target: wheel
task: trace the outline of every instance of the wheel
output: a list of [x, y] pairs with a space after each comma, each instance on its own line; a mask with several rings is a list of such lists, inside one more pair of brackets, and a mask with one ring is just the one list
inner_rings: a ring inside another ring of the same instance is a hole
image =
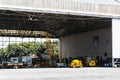
[[13, 66], [14, 69], [18, 69], [20, 67], [18, 66]]

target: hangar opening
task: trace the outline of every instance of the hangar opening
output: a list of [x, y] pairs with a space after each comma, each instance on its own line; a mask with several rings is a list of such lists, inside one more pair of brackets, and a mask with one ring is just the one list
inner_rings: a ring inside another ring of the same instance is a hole
[[[51, 39], [54, 41], [52, 42], [53, 44], [55, 40], [59, 39], [58, 43], [59, 47], [58, 57], [53, 59], [53, 51], [52, 54], [50, 50], [47, 51], [49, 56], [45, 56], [45, 58], [49, 57], [50, 56], [48, 63], [45, 61], [45, 63], [40, 63], [36, 61], [34, 66], [36, 67], [37, 66], [42, 67], [44, 66], [40, 64], [44, 64], [46, 68], [46, 64], [50, 66], [49, 67], [53, 66], [56, 67], [62, 66], [67, 67], [65, 66], [70, 66], [71, 62], [75, 59], [79, 60], [82, 62], [82, 66], [89, 66], [90, 61], [96, 62], [95, 66], [105, 67], [106, 66], [112, 66], [112, 32], [111, 28], [112, 22], [111, 18], [107, 18], [90, 16], [81, 16], [65, 14], [57, 14], [43, 13], [23, 12], [18, 11], [20, 12], [5, 10], [7, 11], [1, 10], [0, 19], [0, 34], [1, 38], [3, 38], [7, 37], [9, 41], [10, 39], [14, 37], [14, 39], [25, 38], [27, 39], [25, 41], [31, 42], [30, 40], [33, 38], [38, 41], [42, 40], [40, 39], [42, 38], [46, 39], [46, 46], [50, 46], [52, 44], [49, 41]], [[12, 57], [13, 57], [12, 61], [15, 62], [16, 58], [14, 57], [22, 57], [20, 56], [12, 56], [5, 60], [9, 60]], [[24, 62], [24, 60], [29, 57], [24, 57], [23, 60]], [[39, 56], [34, 55], [34, 57], [38, 57]], [[3, 64], [6, 66], [8, 63]], [[1, 57], [1, 63], [2, 61], [2, 55]], [[6, 61], [6, 62], [10, 62], [11, 60], [10, 61]], [[19, 66], [15, 66], [13, 67], [17, 67]], [[3, 48], [4, 47], [0, 48], [3, 49]], [[19, 61], [19, 60], [20, 59], [16, 60]]]

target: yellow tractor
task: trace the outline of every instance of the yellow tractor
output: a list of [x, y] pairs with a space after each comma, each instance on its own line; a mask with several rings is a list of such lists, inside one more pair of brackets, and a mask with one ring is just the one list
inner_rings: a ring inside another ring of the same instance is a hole
[[82, 67], [83, 66], [82, 61], [75, 59], [76, 60], [72, 60], [72, 61], [69, 65], [69, 67], [76, 68]]
[[95, 67], [96, 65], [96, 61], [94, 60], [90, 60], [92, 61], [89, 61], [88, 65], [91, 67]]
[[97, 60], [92, 57], [86, 57], [86, 65], [90, 67], [95, 67], [97, 62]]

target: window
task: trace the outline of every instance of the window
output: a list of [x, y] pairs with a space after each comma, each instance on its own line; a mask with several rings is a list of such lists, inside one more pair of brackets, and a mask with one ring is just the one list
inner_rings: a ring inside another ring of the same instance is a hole
[[99, 46], [99, 36], [94, 36], [93, 39], [93, 44], [95, 47]]

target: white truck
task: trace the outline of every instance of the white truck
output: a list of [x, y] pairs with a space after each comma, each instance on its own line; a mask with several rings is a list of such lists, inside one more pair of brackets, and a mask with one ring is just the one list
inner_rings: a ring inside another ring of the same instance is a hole
[[2, 67], [5, 68], [17, 68], [22, 67], [20, 68], [32, 67], [32, 58], [28, 56], [23, 56], [21, 57], [11, 57], [10, 61], [3, 61], [2, 63]]

